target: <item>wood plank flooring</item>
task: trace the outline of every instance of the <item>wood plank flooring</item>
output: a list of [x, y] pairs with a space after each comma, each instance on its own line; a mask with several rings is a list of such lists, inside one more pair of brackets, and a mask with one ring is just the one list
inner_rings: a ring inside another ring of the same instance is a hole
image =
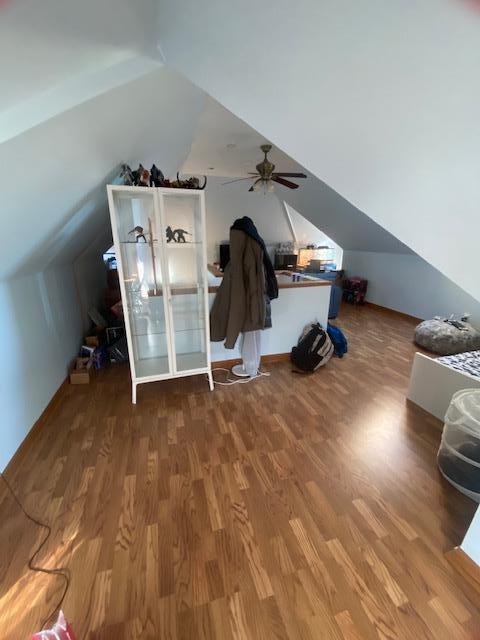
[[[53, 523], [53, 536], [38, 560], [48, 567], [68, 565], [73, 579], [64, 606], [81, 640], [183, 639], [348, 640], [369, 639], [480, 639], [480, 603], [444, 558], [444, 553], [460, 542], [476, 506], [441, 480], [436, 468], [436, 452], [440, 437], [439, 422], [404, 402], [414, 347], [411, 342], [414, 322], [372, 309], [345, 307], [337, 321], [349, 338], [350, 352], [310, 377], [292, 373], [288, 362], [267, 365], [271, 375], [248, 384], [217, 388], [211, 393], [201, 377], [140, 386], [137, 406], [131, 406], [128, 368], [120, 365], [101, 372], [92, 385], [71, 387], [8, 475], [29, 510]], [[29, 638], [58, 597], [62, 580], [29, 572], [26, 561], [43, 533], [26, 520], [3, 491], [0, 495], [0, 636], [5, 640]]]

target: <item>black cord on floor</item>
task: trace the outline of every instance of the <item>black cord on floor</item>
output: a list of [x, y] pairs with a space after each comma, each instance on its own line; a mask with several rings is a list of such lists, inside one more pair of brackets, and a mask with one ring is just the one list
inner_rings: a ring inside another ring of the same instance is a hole
[[36, 525], [41, 527], [47, 531], [47, 534], [28, 561], [28, 566], [31, 571], [43, 573], [51, 575], [61, 576], [65, 582], [65, 586], [61, 597], [55, 608], [42, 623], [42, 630], [56, 612], [61, 608], [70, 584], [70, 573], [68, 569], [62, 568], [47, 569], [33, 564], [34, 560], [46, 543], [51, 534], [51, 527], [33, 517], [27, 512], [2, 472], [0, 474], [12, 497], [27, 519]]

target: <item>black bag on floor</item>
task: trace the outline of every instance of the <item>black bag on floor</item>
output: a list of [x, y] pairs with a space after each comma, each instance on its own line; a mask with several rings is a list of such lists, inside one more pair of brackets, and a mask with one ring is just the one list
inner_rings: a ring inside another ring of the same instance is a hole
[[292, 348], [291, 355], [291, 360], [297, 369], [307, 372], [312, 372], [326, 364], [331, 357], [334, 351], [333, 345], [327, 333], [318, 322], [310, 325], [307, 325], [299, 339], [298, 344]]

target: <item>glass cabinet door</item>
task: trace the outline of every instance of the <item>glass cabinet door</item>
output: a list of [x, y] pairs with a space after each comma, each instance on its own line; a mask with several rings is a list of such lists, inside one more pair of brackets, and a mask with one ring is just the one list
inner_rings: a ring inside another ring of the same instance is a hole
[[162, 250], [161, 229], [154, 190], [144, 188], [133, 191], [113, 190], [111, 194], [116, 218], [116, 242], [120, 249], [119, 277], [123, 279], [125, 293], [124, 298], [127, 308], [123, 310], [130, 327], [131, 342], [129, 346], [133, 368], [133, 377], [138, 378], [166, 374], [171, 371], [169, 363], [168, 319], [166, 314], [161, 254]]
[[198, 192], [190, 194], [181, 193], [171, 192], [161, 194], [164, 223], [166, 227], [165, 248], [169, 282], [175, 369], [179, 372], [203, 368], [208, 366], [206, 330], [206, 289], [204, 245], [204, 222], [202, 216], [202, 196]]

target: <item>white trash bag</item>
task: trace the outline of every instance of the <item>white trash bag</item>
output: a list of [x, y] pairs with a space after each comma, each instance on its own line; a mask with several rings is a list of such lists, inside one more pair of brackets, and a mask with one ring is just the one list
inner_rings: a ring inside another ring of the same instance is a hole
[[460, 491], [480, 503], [480, 389], [467, 389], [456, 392], [453, 396], [445, 417], [445, 421], [440, 448], [438, 454], [438, 466], [443, 476]]

